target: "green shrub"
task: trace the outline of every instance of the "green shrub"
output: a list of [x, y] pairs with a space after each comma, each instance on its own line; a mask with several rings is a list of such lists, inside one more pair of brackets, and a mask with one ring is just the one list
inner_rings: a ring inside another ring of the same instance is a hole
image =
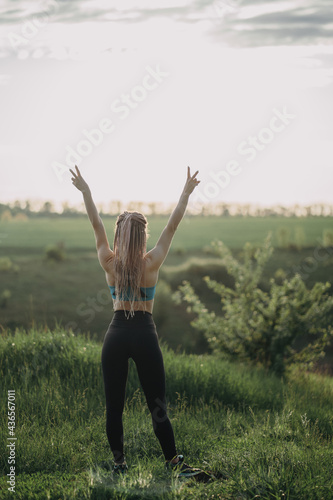
[[277, 230], [277, 234], [278, 246], [282, 248], [287, 248], [289, 243], [290, 234], [290, 230], [286, 227], [279, 227]]
[[3, 290], [0, 296], [0, 307], [3, 308], [7, 307], [8, 301], [8, 300], [11, 296], [11, 294], [10, 290], [6, 289], [4, 290]]
[[323, 231], [323, 243], [325, 247], [333, 246], [333, 230], [331, 230], [327, 229]]
[[[191, 324], [204, 333], [215, 352], [224, 352], [231, 357], [256, 363], [281, 375], [285, 371], [287, 364], [294, 362], [304, 363], [308, 366], [321, 357], [333, 334], [331, 324], [333, 316], [333, 298], [326, 294], [331, 284], [316, 283], [311, 290], [307, 289], [300, 275], [296, 275], [289, 280], [284, 279], [280, 285], [274, 279], [270, 279], [270, 290], [266, 292], [259, 288], [258, 284], [262, 276], [265, 265], [273, 251], [270, 235], [262, 247], [253, 252], [253, 248], [247, 244], [244, 248], [244, 263], [238, 262], [222, 242], [217, 242], [213, 245], [226, 267], [235, 280], [235, 288], [230, 288], [206, 276], [204, 280], [209, 288], [221, 297], [222, 315], [209, 311], [201, 301], [190, 283], [186, 281], [174, 295], [174, 300], [179, 303], [183, 300], [189, 304], [188, 311], [196, 313], [197, 317]], [[314, 340], [301, 350], [295, 348], [295, 339], [307, 337]]]
[[8, 271], [12, 269], [13, 264], [10, 258], [6, 256], [7, 257], [0, 257], [0, 271]]
[[154, 306], [154, 317], [157, 324], [162, 325], [167, 319], [170, 314], [170, 309], [172, 308], [173, 304], [171, 296], [171, 288], [168, 283], [167, 283], [162, 279], [160, 279], [157, 286], [157, 295]]
[[7, 272], [9, 271], [18, 272], [19, 268], [19, 266], [15, 265], [12, 261], [8, 256], [4, 256], [6, 257], [0, 257], [0, 272]]
[[186, 249], [183, 247], [177, 247], [172, 250], [172, 254], [179, 256], [182, 256], [186, 254]]
[[63, 243], [58, 243], [55, 245], [50, 245], [46, 247], [45, 252], [47, 260], [50, 260], [59, 262], [64, 260], [65, 258], [64, 246]]
[[287, 275], [286, 271], [284, 269], [280, 268], [279, 268], [275, 271], [274, 275], [275, 281], [280, 284], [286, 279]]

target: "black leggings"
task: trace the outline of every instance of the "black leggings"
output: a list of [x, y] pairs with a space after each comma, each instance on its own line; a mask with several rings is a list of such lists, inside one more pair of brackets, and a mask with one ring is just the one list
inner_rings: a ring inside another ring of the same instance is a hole
[[159, 441], [166, 460], [170, 460], [177, 455], [173, 430], [167, 414], [165, 394], [165, 376], [164, 365], [155, 324], [152, 315], [147, 312], [137, 311], [134, 316], [127, 319], [123, 311], [116, 311], [105, 335], [101, 356], [106, 404], [106, 433], [115, 461], [120, 462], [124, 460], [122, 415], [124, 406], [125, 392], [128, 370], [128, 360], [130, 356], [135, 362], [140, 380], [152, 418], [154, 432]]

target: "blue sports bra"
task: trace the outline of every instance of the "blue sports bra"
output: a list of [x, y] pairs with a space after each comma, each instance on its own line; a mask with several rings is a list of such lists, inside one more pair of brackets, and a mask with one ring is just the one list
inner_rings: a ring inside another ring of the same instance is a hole
[[[155, 295], [156, 287], [156, 285], [152, 287], [140, 287], [141, 293], [141, 297], [139, 298], [135, 298], [135, 301], [148, 301], [153, 299]], [[130, 297], [131, 291], [130, 287], [128, 287], [125, 294], [125, 297], [120, 297], [122, 298], [120, 299], [125, 301], [130, 300], [129, 295]], [[113, 299], [116, 299], [115, 290], [115, 286], [110, 286], [109, 284], [110, 291]]]

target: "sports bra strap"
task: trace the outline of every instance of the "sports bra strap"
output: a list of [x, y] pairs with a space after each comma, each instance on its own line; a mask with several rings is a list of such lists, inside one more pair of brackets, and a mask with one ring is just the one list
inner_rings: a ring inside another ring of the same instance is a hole
[[[155, 295], [156, 289], [156, 285], [152, 287], [140, 287], [141, 295], [139, 298], [135, 298], [135, 301], [148, 301], [153, 299]], [[131, 290], [129, 286], [125, 292], [125, 296], [120, 297], [122, 301], [123, 300], [126, 301], [126, 300], [130, 300], [131, 292]], [[115, 286], [110, 286], [109, 284], [110, 291], [113, 299], [116, 299], [115, 288]]]

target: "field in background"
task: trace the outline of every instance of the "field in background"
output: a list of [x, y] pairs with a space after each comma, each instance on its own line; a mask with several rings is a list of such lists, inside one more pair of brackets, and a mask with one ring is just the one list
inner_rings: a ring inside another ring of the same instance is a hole
[[[333, 453], [332, 444], [333, 426], [332, 407], [333, 389], [332, 378], [310, 374], [301, 376], [296, 372], [291, 373], [287, 382], [246, 365], [228, 363], [213, 356], [175, 354], [162, 345], [166, 371], [168, 409], [175, 433], [178, 452], [183, 453], [188, 463], [213, 471], [218, 479], [210, 484], [199, 484], [175, 479], [166, 474], [160, 446], [153, 432], [151, 418], [142, 393], [134, 365], [130, 362], [126, 404], [124, 413], [125, 451], [130, 472], [124, 479], [113, 477], [110, 471], [111, 455], [105, 431], [105, 402], [100, 360], [101, 344], [80, 335], [74, 336], [61, 329], [54, 331], [34, 329], [27, 332], [17, 331], [14, 336], [4, 331], [0, 334], [0, 355], [1, 401], [7, 401], [7, 390], [15, 390], [16, 436], [16, 494], [7, 491], [8, 451], [1, 454], [0, 497], [4, 500], [14, 498], [18, 500], [103, 499], [221, 499], [246, 499], [331, 500], [333, 487], [332, 470]], [[6, 450], [7, 433], [5, 428], [0, 437], [1, 450]], [[7, 422], [6, 407], [3, 403], [0, 410], [1, 422]]]
[[[273, 245], [278, 246], [277, 235], [279, 228], [283, 227], [290, 231], [290, 242], [294, 242], [296, 229], [300, 227], [304, 230], [304, 246], [316, 246], [318, 238], [322, 238], [324, 229], [333, 229], [333, 223], [332, 218], [326, 217], [291, 218], [277, 217], [213, 217], [185, 216], [174, 238], [173, 249], [192, 250], [198, 250], [209, 244], [214, 239], [221, 239], [228, 247], [237, 249], [242, 248], [245, 242], [260, 244], [271, 230], [273, 234]], [[0, 222], [0, 250], [2, 254], [6, 248], [13, 253], [22, 253], [26, 250], [37, 252], [43, 251], [46, 245], [60, 241], [65, 243], [66, 248], [85, 250], [94, 249], [94, 238], [93, 231], [87, 216], [71, 218], [37, 218], [24, 221]], [[148, 219], [149, 234], [148, 248], [154, 246], [160, 233], [169, 217], [153, 216]], [[111, 246], [113, 242], [115, 217], [104, 217], [103, 219]]]
[[[9, 256], [14, 266], [10, 269], [0, 271], [0, 324], [14, 329], [19, 326], [29, 327], [34, 324], [42, 324], [53, 328], [57, 323], [78, 333], [88, 331], [101, 341], [112, 317], [112, 302], [103, 271], [98, 262], [93, 231], [87, 216], [75, 218], [38, 218], [24, 221], [0, 222], [0, 259]], [[185, 216], [174, 238], [170, 253], [161, 269], [154, 309], [154, 316], [160, 337], [174, 349], [180, 348], [193, 353], [207, 352], [207, 343], [200, 333], [192, 328], [185, 306], [176, 306], [170, 297], [184, 279], [191, 281], [207, 306], [216, 310], [220, 307], [218, 298], [202, 283], [202, 276], [209, 275], [224, 282], [228, 279], [219, 260], [209, 254], [208, 249], [212, 240], [220, 239], [238, 255], [246, 242], [261, 244], [270, 230], [273, 234], [273, 242], [277, 247], [266, 268], [263, 286], [268, 286], [268, 281], [279, 268], [292, 273], [295, 266], [302, 267], [308, 258], [312, 258], [325, 230], [333, 229], [332, 218], [320, 217], [305, 218], [197, 217]], [[333, 281], [333, 255], [328, 260], [322, 261], [307, 274], [306, 285], [311, 288], [316, 281]], [[154, 245], [167, 221], [167, 217], [149, 217], [150, 237], [148, 241], [148, 249]], [[66, 259], [60, 263], [46, 259], [45, 247], [62, 242]], [[104, 221], [111, 245], [113, 241], [113, 230], [115, 219], [105, 217]], [[281, 233], [285, 235], [286, 248], [280, 248]], [[6, 290], [11, 295], [6, 299], [1, 297]], [[294, 247], [297, 240], [301, 248]]]

